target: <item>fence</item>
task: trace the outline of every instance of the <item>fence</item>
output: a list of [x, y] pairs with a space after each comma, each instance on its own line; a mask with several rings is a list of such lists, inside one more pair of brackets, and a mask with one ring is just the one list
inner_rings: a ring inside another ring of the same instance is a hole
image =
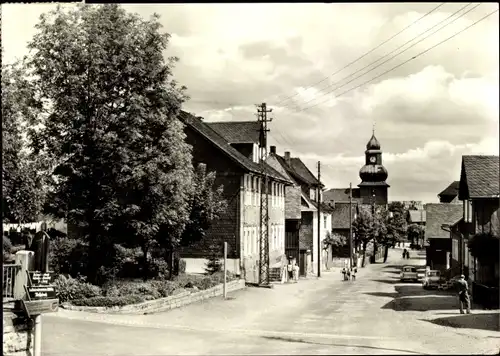
[[21, 268], [21, 264], [7, 264], [3, 266], [3, 291], [2, 293], [4, 300], [9, 300], [14, 299], [14, 292], [16, 275]]

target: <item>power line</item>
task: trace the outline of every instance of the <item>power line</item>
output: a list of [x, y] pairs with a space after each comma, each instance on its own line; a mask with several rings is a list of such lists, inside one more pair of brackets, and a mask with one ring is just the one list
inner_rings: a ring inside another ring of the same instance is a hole
[[[361, 84], [343, 92], [335, 97], [339, 97], [348, 93], [375, 80], [392, 71], [415, 59], [437, 47], [442, 44], [448, 41], [469, 29], [470, 28], [481, 22], [500, 10], [496, 10], [491, 12], [477, 21], [466, 27], [458, 32], [423, 51], [405, 61], [398, 65], [393, 67], [377, 76], [370, 79]], [[311, 106], [305, 108], [300, 111], [306, 110], [326, 102], [327, 100], [321, 102]]]
[[[306, 90], [315, 86], [321, 83], [357, 62], [382, 46], [399, 35], [403, 32], [417, 23], [444, 5], [446, 3], [442, 3], [437, 6], [412, 23], [401, 30], [394, 35], [383, 42], [377, 46], [351, 62], [346, 65], [332, 74], [317, 82], [305, 88]], [[276, 106], [298, 95], [298, 93], [285, 98], [276, 104]]]
[[[477, 5], [465, 12], [448, 23], [445, 24], [430, 34], [421, 39], [410, 46], [395, 54], [383, 62], [368, 70], [345, 83], [319, 96], [320, 97], [324, 96], [337, 90], [343, 87], [361, 77], [371, 72], [405, 52], [410, 49], [414, 47], [423, 41], [440, 31], [444, 28], [448, 26], [475, 9], [482, 4], [477, 4]], [[459, 12], [471, 5], [473, 3], [469, 3], [454, 13], [450, 15], [446, 18], [425, 31], [416, 36], [399, 47], [378, 59], [364, 67], [353, 73], [345, 77], [337, 82], [330, 85], [323, 89], [324, 90], [334, 85], [338, 84], [344, 80], [347, 79], [385, 58], [389, 55], [395, 52], [409, 43], [433, 29], [437, 26], [448, 20]], [[316, 99], [317, 97], [304, 102], [304, 105]], [[303, 111], [302, 109], [297, 112]]]

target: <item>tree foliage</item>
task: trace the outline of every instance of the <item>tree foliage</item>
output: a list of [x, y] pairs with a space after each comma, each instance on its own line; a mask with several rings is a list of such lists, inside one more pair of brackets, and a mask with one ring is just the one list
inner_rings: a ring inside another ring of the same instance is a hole
[[188, 246], [201, 240], [205, 237], [207, 231], [211, 226], [213, 221], [222, 216], [225, 212], [227, 208], [227, 202], [223, 195], [223, 185], [215, 187], [215, 182], [216, 176], [215, 172], [207, 172], [205, 164], [200, 163], [195, 169], [193, 192], [189, 206], [190, 213], [188, 221], [182, 234], [180, 243], [184, 246]]
[[2, 169], [2, 210], [4, 222], [22, 223], [36, 221], [42, 210], [45, 196], [44, 176], [43, 156], [32, 155], [26, 148], [26, 125], [33, 117], [38, 107], [34, 97], [33, 87], [25, 78], [23, 69], [18, 62], [16, 65], [2, 66], [2, 156], [3, 160]]
[[414, 243], [423, 239], [425, 231], [424, 227], [420, 225], [416, 224], [409, 224], [407, 228], [407, 233], [408, 239]]
[[333, 234], [328, 231], [327, 231], [325, 239], [323, 241], [323, 245], [324, 249], [328, 249], [329, 245], [333, 248], [337, 248], [342, 247], [347, 245], [348, 241], [347, 237], [337, 233], [333, 233]]
[[363, 257], [362, 260], [362, 266], [366, 265], [365, 264], [366, 254], [366, 248], [369, 242], [373, 241], [375, 230], [375, 222], [371, 212], [361, 208], [359, 212], [356, 217], [353, 223], [354, 241], [357, 248], [361, 248]]
[[47, 211], [78, 226], [89, 245], [89, 280], [96, 281], [98, 275], [114, 257], [114, 244], [121, 241], [125, 235], [132, 236], [145, 246], [153, 240], [164, 245], [176, 245], [189, 217], [189, 201], [192, 194], [192, 169], [190, 148], [184, 141], [183, 126], [177, 118], [181, 104], [185, 98], [183, 91], [172, 78], [172, 68], [176, 58], [165, 61], [163, 55], [167, 47], [169, 35], [160, 33], [160, 24], [156, 15], [147, 22], [135, 14], [129, 14], [117, 5], [80, 6], [73, 10], [64, 10], [60, 8], [42, 17], [36, 28], [38, 32], [28, 46], [33, 51], [28, 62], [28, 69], [33, 80], [37, 102], [43, 105], [32, 125], [42, 124], [40, 129], [31, 131], [34, 150], [49, 154], [55, 162], [53, 190], [49, 196]]

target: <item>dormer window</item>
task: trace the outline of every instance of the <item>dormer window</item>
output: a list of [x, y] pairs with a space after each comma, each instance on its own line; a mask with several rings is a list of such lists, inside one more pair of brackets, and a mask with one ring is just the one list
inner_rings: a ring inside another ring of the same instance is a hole
[[253, 162], [255, 163], [259, 163], [259, 148], [257, 144], [253, 144], [253, 149], [252, 154]]
[[472, 223], [472, 215], [473, 217], [472, 208], [472, 201], [467, 199], [466, 198], [463, 202], [463, 214], [464, 222], [468, 223]]

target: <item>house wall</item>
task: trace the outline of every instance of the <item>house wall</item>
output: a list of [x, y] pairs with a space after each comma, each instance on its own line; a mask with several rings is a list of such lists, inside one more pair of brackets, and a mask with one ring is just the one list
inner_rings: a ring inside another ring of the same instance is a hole
[[497, 198], [495, 199], [478, 199], [472, 201], [472, 206], [474, 217], [474, 229], [475, 233], [481, 233], [492, 232], [495, 236], [500, 237], [500, 218], [499, 199]]
[[443, 273], [447, 269], [450, 267], [451, 253], [451, 239], [441, 238], [430, 238], [429, 241], [430, 245], [427, 249], [426, 258], [427, 259], [426, 264], [433, 269], [439, 270]]
[[[225, 240], [228, 244], [228, 259], [238, 261], [240, 257], [240, 251], [239, 247], [240, 237], [240, 211], [242, 183], [242, 179], [244, 172], [233, 160], [222, 154], [216, 146], [188, 126], [185, 126], [186, 142], [192, 146], [193, 164], [204, 163], [207, 167], [207, 171], [216, 171], [215, 186], [223, 185], [223, 195], [228, 203], [227, 211], [221, 217], [214, 222], [203, 240], [187, 248], [181, 249], [181, 256], [186, 262], [186, 271], [195, 273], [204, 268], [205, 262], [210, 245], [215, 244], [222, 246]], [[230, 264], [234, 273], [239, 273], [238, 262]]]
[[[301, 187], [297, 184], [285, 186], [285, 219], [301, 219]], [[274, 155], [275, 154], [270, 154], [266, 162], [270, 166], [287, 178], [288, 174], [284, 168]]]
[[[242, 258], [242, 276], [249, 282], [254, 283], [258, 283], [260, 252], [260, 204], [261, 178], [253, 174], [245, 174], [243, 177], [243, 198], [241, 226], [242, 226], [242, 242], [240, 248]], [[284, 263], [285, 245], [285, 184], [274, 181], [270, 181], [268, 188], [269, 234], [269, 245], [270, 267], [280, 267]]]

